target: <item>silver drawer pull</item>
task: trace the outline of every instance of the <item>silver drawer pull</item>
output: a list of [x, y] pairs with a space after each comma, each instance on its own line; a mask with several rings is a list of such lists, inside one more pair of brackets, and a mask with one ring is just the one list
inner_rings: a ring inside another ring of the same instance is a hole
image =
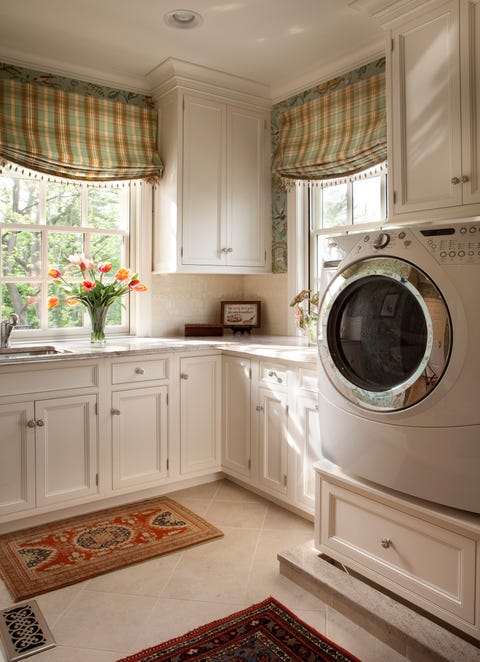
[[256, 411], [264, 411], [264, 410], [263, 406], [259, 405], [256, 406]]
[[387, 549], [392, 546], [392, 542], [390, 539], [386, 538], [382, 538], [381, 540], [381, 544], [383, 548]]
[[282, 378], [277, 375], [276, 371], [270, 370], [268, 372], [268, 376], [271, 377], [275, 377], [278, 383], [282, 383]]
[[139, 367], [135, 368], [135, 374], [141, 375], [145, 374], [145, 369], [141, 368], [142, 367]]
[[119, 409], [112, 409], [111, 412], [112, 416], [113, 415], [119, 416], [121, 413]]

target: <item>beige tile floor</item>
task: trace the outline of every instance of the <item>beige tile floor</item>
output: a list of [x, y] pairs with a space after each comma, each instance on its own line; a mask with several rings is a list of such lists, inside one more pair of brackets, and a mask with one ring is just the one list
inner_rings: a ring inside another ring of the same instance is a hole
[[[56, 648], [29, 658], [38, 662], [110, 662], [181, 634], [200, 625], [223, 617], [272, 595], [308, 623], [366, 662], [399, 662], [403, 657], [298, 586], [279, 574], [277, 552], [313, 539], [313, 524], [226, 480], [171, 493], [172, 497], [223, 530], [224, 538], [94, 578], [76, 585], [41, 595], [36, 598], [57, 643]], [[0, 580], [0, 609], [13, 604], [8, 592]]]

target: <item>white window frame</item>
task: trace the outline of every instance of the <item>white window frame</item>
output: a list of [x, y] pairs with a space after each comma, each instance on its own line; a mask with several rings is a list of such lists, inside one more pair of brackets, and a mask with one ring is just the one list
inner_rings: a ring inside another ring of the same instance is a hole
[[[152, 208], [153, 202], [152, 185], [137, 180], [119, 185], [130, 186], [128, 247], [127, 248], [129, 267], [134, 271], [140, 273], [141, 280], [147, 287], [147, 291], [135, 296], [130, 296], [126, 324], [119, 327], [113, 327], [108, 332], [110, 337], [141, 336], [151, 336], [151, 291], [152, 281], [151, 270], [152, 234]], [[90, 337], [88, 327], [19, 330], [15, 328], [10, 340], [29, 341], [48, 339], [77, 340]], [[43, 224], [38, 224], [33, 230], [46, 233], [50, 231], [59, 232], [71, 232], [71, 227], [51, 228]], [[86, 235], [100, 233], [98, 228], [89, 228], [84, 224], [79, 228], [73, 229]], [[42, 243], [44, 269], [61, 265], [47, 265], [46, 259], [47, 241]], [[9, 224], [8, 229], [26, 230], [25, 224]], [[4, 176], [15, 176], [16, 172], [5, 170]], [[81, 195], [86, 196], [86, 186], [83, 186]], [[36, 173], [39, 179], [43, 177], [40, 173]], [[108, 230], [109, 235], [116, 232]], [[110, 182], [114, 187], [117, 182]]]

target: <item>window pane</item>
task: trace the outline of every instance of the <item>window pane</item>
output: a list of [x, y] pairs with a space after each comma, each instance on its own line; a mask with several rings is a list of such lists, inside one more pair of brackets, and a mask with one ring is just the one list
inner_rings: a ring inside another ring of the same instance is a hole
[[328, 228], [338, 226], [346, 225], [348, 221], [347, 216], [347, 184], [341, 184], [334, 186], [329, 186], [323, 189], [323, 227]]
[[82, 234], [70, 233], [51, 232], [48, 236], [48, 267], [47, 272], [51, 268], [56, 268], [63, 272], [69, 264], [68, 259], [70, 255], [83, 252], [83, 247], [84, 243]]
[[126, 229], [128, 221], [127, 215], [128, 211], [128, 189], [88, 187], [88, 225], [93, 228], [114, 229]]
[[377, 176], [353, 182], [353, 222], [358, 223], [377, 222], [382, 220], [381, 209], [381, 177]]
[[4, 229], [1, 236], [2, 244], [2, 250], [1, 254], [2, 264], [2, 275], [9, 277], [13, 276], [18, 277], [26, 277], [40, 274], [42, 269], [41, 260], [41, 232], [32, 231], [8, 230]]
[[81, 189], [80, 185], [69, 183], [60, 183], [46, 182], [46, 218], [47, 224], [51, 225], [80, 226], [81, 222]]
[[65, 304], [66, 295], [61, 288], [53, 283], [48, 285], [48, 297], [55, 297], [59, 299], [59, 304], [55, 307], [48, 309], [48, 328], [62, 328], [83, 327], [83, 319], [84, 307], [80, 304], [73, 306]]
[[6, 177], [0, 177], [0, 222], [7, 223], [30, 223], [37, 224], [39, 221], [39, 198], [40, 182], [35, 180]]
[[109, 308], [106, 322], [107, 326], [118, 326], [122, 324], [122, 319], [125, 313], [121, 303], [127, 306], [128, 302], [128, 295], [123, 297], [121, 302], [117, 299]]
[[124, 262], [124, 237], [118, 235], [92, 234], [90, 238], [90, 255], [92, 260], [97, 264], [103, 262], [112, 262], [112, 267], [111, 273], [115, 273], [120, 267], [129, 267]]
[[11, 313], [15, 313], [20, 317], [18, 327], [38, 328], [40, 325], [39, 321], [40, 309], [40, 283], [31, 283], [23, 282], [21, 283], [4, 283], [2, 286], [2, 296], [1, 319], [6, 319]]

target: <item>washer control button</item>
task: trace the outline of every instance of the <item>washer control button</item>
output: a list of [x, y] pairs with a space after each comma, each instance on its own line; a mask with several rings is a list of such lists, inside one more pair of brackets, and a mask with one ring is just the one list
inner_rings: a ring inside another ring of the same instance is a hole
[[465, 255], [465, 251], [461, 250], [458, 252], [458, 256], [460, 257], [464, 257]]
[[456, 256], [456, 252], [451, 250], [450, 252], [449, 250], [449, 255], [450, 257], [454, 257]]
[[386, 247], [389, 243], [390, 242], [390, 238], [389, 234], [384, 232], [380, 232], [377, 236], [373, 244], [373, 245], [375, 249], [382, 249]]

